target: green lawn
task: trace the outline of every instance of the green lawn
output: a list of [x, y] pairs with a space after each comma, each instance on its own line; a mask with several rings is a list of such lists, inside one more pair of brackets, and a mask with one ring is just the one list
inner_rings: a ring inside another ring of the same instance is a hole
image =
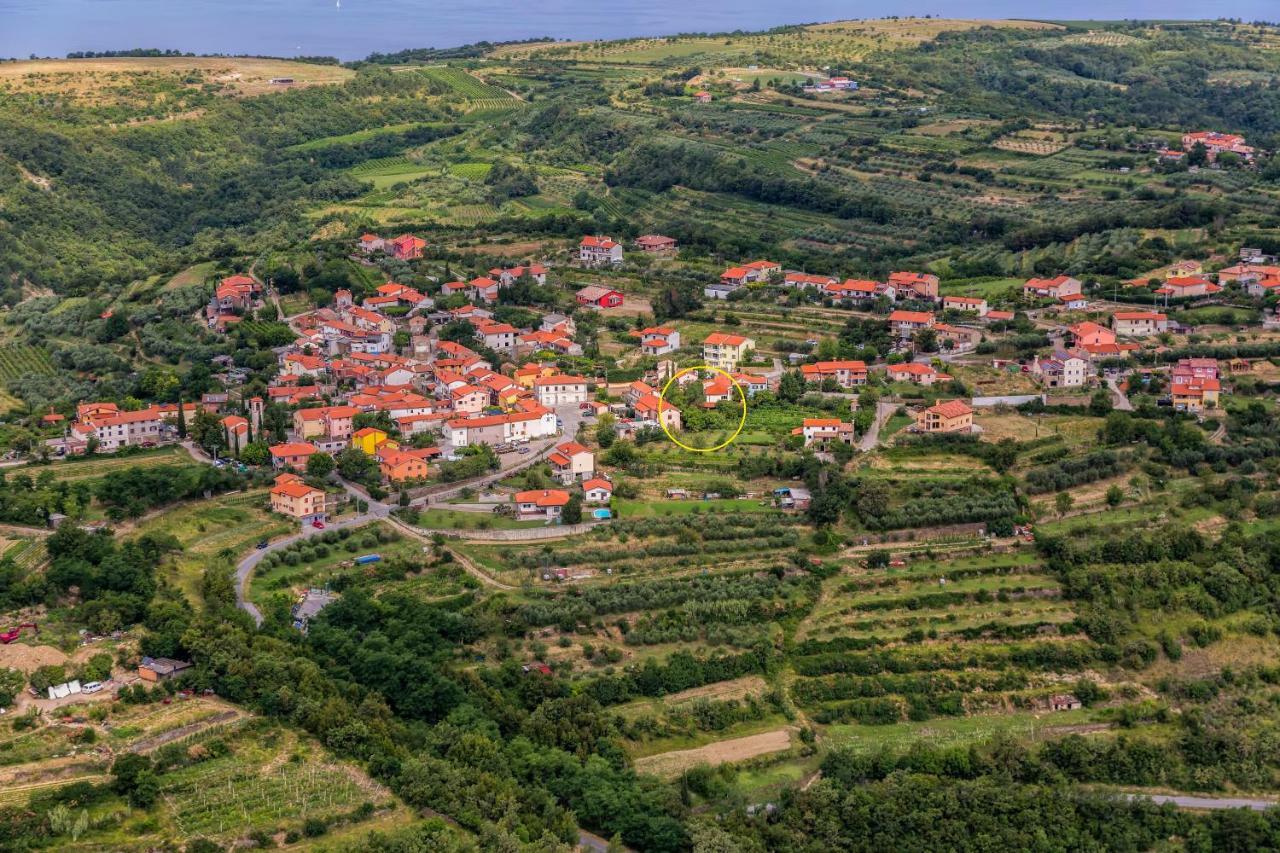
[[508, 529], [546, 526], [542, 521], [522, 521], [491, 513], [480, 513], [432, 508], [420, 513], [417, 526], [428, 529]]
[[769, 511], [773, 508], [763, 504], [757, 499], [738, 499], [653, 501], [616, 499], [613, 503], [618, 512], [618, 517], [626, 519], [687, 514], [691, 513], [730, 512], [762, 512]]
[[914, 743], [923, 742], [935, 747], [961, 746], [985, 740], [998, 733], [1005, 733], [1022, 738], [1032, 738], [1045, 729], [1059, 726], [1076, 725], [1093, 721], [1097, 714], [1089, 709], [1038, 715], [1028, 712], [941, 718], [920, 722], [904, 722], [886, 725], [842, 724], [831, 725], [826, 730], [824, 738], [828, 745], [848, 747], [860, 752], [873, 752], [882, 749], [904, 750]]
[[939, 290], [942, 295], [950, 295], [990, 298], [1012, 288], [1020, 288], [1025, 283], [1025, 279], [1019, 278], [980, 278], [976, 279], [964, 279], [940, 283]]

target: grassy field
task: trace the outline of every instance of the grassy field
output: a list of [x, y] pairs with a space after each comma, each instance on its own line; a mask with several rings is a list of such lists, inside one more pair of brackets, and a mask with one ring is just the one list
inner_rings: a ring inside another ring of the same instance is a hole
[[175, 445], [121, 456], [109, 455], [75, 458], [43, 465], [33, 464], [10, 469], [13, 474], [26, 474], [36, 479], [47, 472], [55, 481], [79, 481], [99, 478], [110, 472], [123, 469], [171, 465], [192, 465], [196, 464], [185, 450]]
[[184, 505], [142, 523], [138, 528], [138, 533], [163, 533], [176, 537], [183, 547], [182, 551], [172, 557], [161, 569], [162, 574], [182, 590], [195, 605], [201, 601], [200, 587], [204, 571], [211, 567], [223, 566], [229, 571], [232, 564], [261, 540], [273, 538], [295, 531], [296, 525], [265, 510], [268, 494], [264, 491], [229, 495]]
[[420, 512], [417, 523], [419, 527], [430, 529], [514, 529], [546, 526], [540, 521], [522, 521], [505, 516], [489, 513], [481, 513], [434, 508]]

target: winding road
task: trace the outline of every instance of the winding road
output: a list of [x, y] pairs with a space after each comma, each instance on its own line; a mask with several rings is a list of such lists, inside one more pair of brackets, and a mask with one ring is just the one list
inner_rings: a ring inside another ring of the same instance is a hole
[[[385, 521], [407, 535], [424, 542], [431, 542], [430, 535], [409, 525], [392, 515], [396, 505], [371, 498], [364, 490], [343, 480], [343, 486], [352, 499], [366, 502], [367, 509], [357, 515], [328, 523], [323, 531], [308, 525], [300, 527], [299, 532], [270, 542], [267, 547], [254, 550], [237, 563], [235, 575], [236, 605], [251, 615], [256, 625], [262, 625], [263, 617], [258, 607], [246, 597], [248, 584], [254, 570], [266, 555], [280, 551], [303, 539], [321, 534], [326, 530], [356, 527], [376, 521]], [[412, 505], [421, 506], [431, 502], [439, 503], [468, 489], [479, 490], [541, 461], [558, 444], [573, 438], [584, 418], [577, 406], [562, 406], [555, 409], [563, 422], [562, 435], [531, 444], [532, 452], [524, 455], [508, 455], [504, 461], [510, 461], [498, 471], [438, 488], [412, 501]], [[516, 588], [497, 580], [464, 556], [455, 552], [454, 556], [461, 567], [486, 586], [507, 590]], [[184, 446], [193, 457], [204, 462], [212, 461], [190, 442], [185, 442]]]

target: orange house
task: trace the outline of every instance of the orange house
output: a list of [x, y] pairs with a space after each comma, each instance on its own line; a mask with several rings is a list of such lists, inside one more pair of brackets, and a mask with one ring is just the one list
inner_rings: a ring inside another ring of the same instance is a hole
[[274, 445], [269, 448], [272, 459], [273, 466], [278, 469], [289, 466], [296, 468], [304, 468], [310, 456], [317, 452], [317, 448], [310, 443], [297, 442]]
[[377, 451], [380, 472], [383, 478], [391, 483], [402, 483], [406, 481], [426, 479], [429, 475], [428, 460], [440, 454], [439, 448], [411, 449], [405, 450], [384, 446]]
[[270, 495], [272, 511], [284, 515], [304, 521], [323, 519], [325, 515], [325, 493], [296, 479], [290, 479], [280, 482], [271, 489]]

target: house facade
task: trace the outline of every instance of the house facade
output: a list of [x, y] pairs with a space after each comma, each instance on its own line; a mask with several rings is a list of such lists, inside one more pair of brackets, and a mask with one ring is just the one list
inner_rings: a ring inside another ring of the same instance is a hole
[[582, 238], [579, 245], [579, 260], [583, 265], [590, 266], [617, 265], [622, 263], [624, 259], [624, 251], [622, 245], [607, 236], [589, 235]]
[[702, 350], [704, 363], [732, 373], [740, 362], [746, 359], [748, 353], [755, 349], [754, 339], [742, 336], [716, 332], [711, 334], [704, 340]]
[[938, 403], [918, 411], [916, 415], [916, 431], [926, 433], [964, 433], [971, 432], [973, 427], [973, 409], [960, 399]]
[[1143, 311], [1128, 311], [1126, 312], [1116, 312], [1112, 317], [1112, 328], [1116, 335], [1124, 337], [1143, 337], [1161, 333], [1167, 331], [1168, 327], [1167, 316], [1163, 313]]

